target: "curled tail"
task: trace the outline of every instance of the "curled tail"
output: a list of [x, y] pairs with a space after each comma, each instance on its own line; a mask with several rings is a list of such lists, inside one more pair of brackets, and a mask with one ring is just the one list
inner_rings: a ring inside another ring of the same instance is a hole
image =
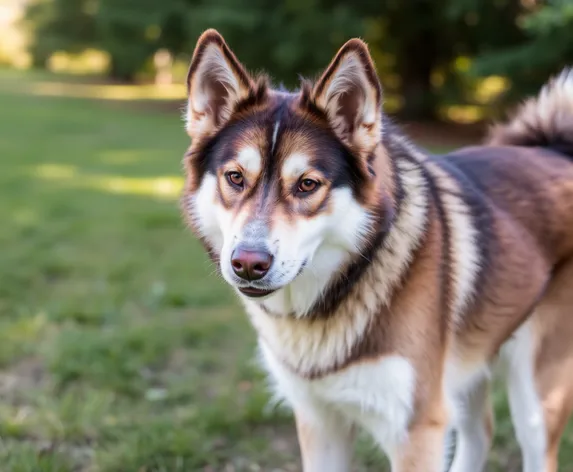
[[567, 68], [544, 85], [537, 97], [530, 98], [520, 106], [507, 122], [494, 125], [490, 131], [487, 144], [494, 145], [539, 146], [549, 148], [573, 157], [573, 68]]

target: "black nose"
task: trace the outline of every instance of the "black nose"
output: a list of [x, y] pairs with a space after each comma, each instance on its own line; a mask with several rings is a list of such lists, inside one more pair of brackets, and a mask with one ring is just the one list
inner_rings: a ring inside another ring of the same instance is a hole
[[249, 249], [238, 247], [233, 252], [231, 256], [231, 264], [236, 275], [241, 278], [249, 281], [262, 279], [267, 274], [272, 264], [273, 256], [265, 251], [259, 250]]

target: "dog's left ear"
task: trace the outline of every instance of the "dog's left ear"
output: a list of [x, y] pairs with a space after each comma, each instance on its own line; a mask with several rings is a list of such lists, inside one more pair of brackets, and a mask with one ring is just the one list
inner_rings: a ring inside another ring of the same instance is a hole
[[368, 153], [379, 143], [382, 129], [382, 88], [366, 44], [358, 39], [351, 39], [342, 46], [333, 60], [312, 89], [311, 101], [325, 112], [332, 128], [339, 138], [348, 145], [360, 152]]

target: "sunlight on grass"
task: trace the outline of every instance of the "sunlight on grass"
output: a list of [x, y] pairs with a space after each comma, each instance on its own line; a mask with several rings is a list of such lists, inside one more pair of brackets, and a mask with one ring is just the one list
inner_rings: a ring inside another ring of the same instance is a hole
[[132, 178], [109, 176], [101, 176], [97, 177], [91, 177], [87, 179], [88, 186], [113, 193], [124, 194], [151, 195], [156, 197], [174, 199], [180, 194], [183, 183], [183, 179], [178, 177], [139, 178]]
[[13, 212], [13, 218], [16, 223], [21, 225], [25, 225], [30, 224], [37, 220], [38, 216], [37, 212], [28, 208], [23, 208]]
[[77, 166], [66, 165], [56, 164], [44, 164], [36, 167], [35, 174], [39, 177], [45, 179], [70, 179], [76, 176], [78, 172]]
[[[45, 312], [41, 311], [27, 317], [16, 318], [12, 319], [4, 318], [0, 321], [0, 366], [4, 366], [30, 351], [33, 347], [46, 333], [49, 328], [47, 316]], [[8, 310], [5, 315], [15, 315], [15, 310]]]
[[33, 173], [38, 178], [45, 180], [54, 180], [68, 183], [70, 186], [82, 188], [90, 188], [120, 194], [147, 195], [159, 198], [174, 199], [178, 197], [182, 189], [183, 183], [183, 178], [176, 176], [161, 176], [153, 178], [142, 178], [128, 177], [104, 174], [95, 175], [82, 173], [76, 166], [53, 164], [44, 164], [35, 167]]
[[11, 323], [9, 327], [4, 327], [3, 334], [15, 341], [22, 342], [36, 340], [46, 328], [48, 324], [47, 316], [45, 312], [38, 312], [36, 315], [21, 319], [16, 322]]
[[137, 100], [174, 100], [184, 98], [186, 93], [185, 86], [181, 84], [174, 84], [158, 86], [153, 84], [139, 85], [103, 85], [57, 82], [39, 82], [30, 86], [30, 93], [37, 96], [44, 96], [101, 99], [122, 101]]

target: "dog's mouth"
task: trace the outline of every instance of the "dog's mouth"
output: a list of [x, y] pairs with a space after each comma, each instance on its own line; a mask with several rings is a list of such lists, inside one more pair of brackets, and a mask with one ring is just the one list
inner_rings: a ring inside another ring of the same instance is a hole
[[302, 273], [307, 264], [307, 260], [304, 260], [294, 278], [290, 280], [287, 284], [282, 284], [271, 289], [261, 288], [250, 286], [241, 287], [234, 284], [238, 291], [242, 294], [248, 297], [253, 298], [259, 298], [267, 296], [279, 290], [289, 283], [297, 277]]
[[255, 298], [259, 298], [270, 294], [276, 291], [275, 289], [261, 289], [253, 287], [243, 287], [237, 289], [243, 294], [249, 297]]

